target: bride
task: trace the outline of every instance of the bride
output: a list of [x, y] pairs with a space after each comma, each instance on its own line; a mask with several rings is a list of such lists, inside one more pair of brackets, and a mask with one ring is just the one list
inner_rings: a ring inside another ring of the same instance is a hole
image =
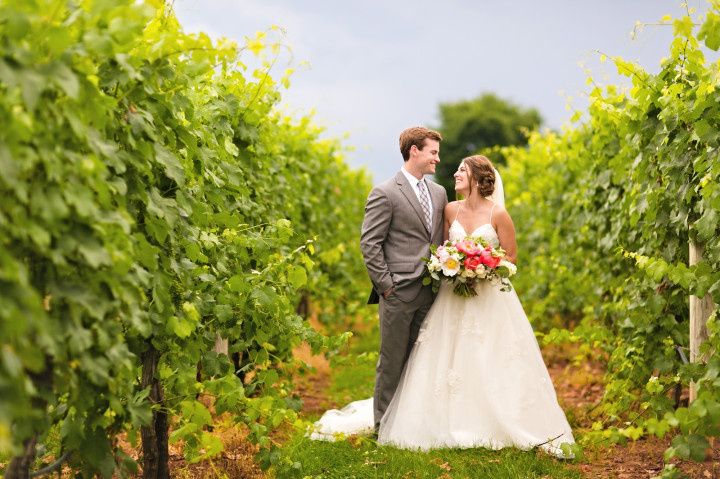
[[[539, 447], [559, 457], [572, 457], [566, 448], [564, 453], [561, 445], [575, 442], [570, 427], [560, 406], [533, 332], [515, 292], [503, 292], [489, 282], [479, 282], [476, 296], [467, 299], [453, 293], [451, 284], [442, 283], [437, 297], [423, 324], [394, 396], [380, 423], [377, 442], [409, 449], [484, 447], [494, 449], [513, 447], [524, 449]], [[502, 185], [489, 159], [477, 155], [464, 158], [454, 176], [456, 192], [466, 199], [448, 204], [445, 210], [444, 239], [456, 240], [469, 236], [480, 236], [493, 245], [505, 249], [509, 261], [515, 262], [517, 253], [514, 228], [511, 218], [502, 205], [502, 193], [495, 192], [495, 184]], [[372, 426], [372, 399], [352, 403], [342, 410], [327, 411], [315, 425], [314, 439], [331, 439], [335, 433], [351, 434]]]

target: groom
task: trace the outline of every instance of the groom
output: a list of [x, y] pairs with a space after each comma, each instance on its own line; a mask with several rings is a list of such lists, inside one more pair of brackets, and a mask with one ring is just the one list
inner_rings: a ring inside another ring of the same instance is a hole
[[421, 127], [413, 127], [403, 131], [400, 136], [400, 149], [405, 163], [396, 175], [373, 189], [367, 199], [360, 243], [365, 262], [373, 287], [368, 304], [379, 304], [379, 312], [381, 340], [374, 395], [374, 424], [377, 432], [380, 421], [396, 390], [402, 371], [417, 338], [420, 327], [434, 299], [431, 287], [421, 285], [424, 269], [423, 257], [428, 257], [430, 245], [443, 243], [443, 212], [448, 198], [443, 187], [423, 177], [427, 174], [434, 174], [436, 166], [440, 161], [439, 154], [441, 136], [438, 132]]

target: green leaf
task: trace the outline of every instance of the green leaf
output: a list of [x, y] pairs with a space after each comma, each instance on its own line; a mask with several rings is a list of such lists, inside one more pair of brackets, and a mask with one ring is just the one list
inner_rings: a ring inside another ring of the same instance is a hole
[[165, 221], [161, 218], [156, 217], [152, 216], [147, 216], [145, 220], [145, 226], [148, 231], [155, 240], [160, 244], [164, 244], [169, 235], [171, 230], [171, 226]]
[[179, 217], [175, 200], [161, 196], [161, 195], [157, 189], [153, 188], [150, 192], [148, 199], [147, 210], [158, 217], [165, 219], [170, 226], [173, 226]]
[[695, 228], [698, 232], [698, 236], [701, 241], [705, 241], [710, 239], [715, 236], [720, 220], [720, 212], [713, 209], [706, 209], [701, 217], [695, 224]]
[[22, 373], [23, 367], [22, 363], [18, 357], [15, 353], [10, 345], [4, 344], [1, 350], [1, 356], [4, 367], [10, 377], [17, 378]]
[[239, 274], [233, 276], [228, 280], [227, 284], [229, 289], [234, 292], [243, 292], [247, 290], [249, 286], [247, 279], [244, 275]]
[[157, 261], [159, 249], [148, 242], [144, 235], [140, 234], [136, 234], [132, 236], [135, 240], [135, 250], [138, 259], [142, 265], [151, 271], [157, 270]]
[[155, 157], [158, 162], [164, 166], [166, 175], [173, 180], [180, 186], [184, 185], [185, 181], [185, 175], [183, 167], [177, 157], [167, 149], [156, 142], [154, 146], [155, 152]]
[[708, 11], [708, 12], [698, 34], [698, 39], [705, 42], [705, 45], [710, 49], [716, 51], [720, 48], [720, 15], [712, 11]]
[[96, 268], [102, 266], [111, 264], [110, 256], [107, 251], [103, 246], [103, 245], [93, 238], [88, 237], [78, 239], [78, 250], [83, 256], [91, 267]]
[[87, 461], [92, 467], [99, 471], [103, 478], [110, 478], [115, 468], [115, 463], [111, 448], [107, 437], [104, 431], [99, 429], [92, 429], [88, 432], [86, 427], [85, 437], [82, 448], [83, 454], [83, 459]]
[[220, 304], [215, 306], [213, 310], [218, 319], [223, 322], [227, 321], [233, 317], [233, 312], [232, 307], [226, 304]]
[[669, 423], [665, 420], [658, 420], [654, 418], [651, 418], [646, 421], [646, 427], [648, 432], [654, 435], [659, 438], [663, 438], [670, 429]]
[[22, 96], [28, 110], [34, 110], [42, 93], [47, 85], [47, 78], [31, 70], [21, 70], [17, 75], [18, 80], [22, 89]]
[[200, 455], [192, 458], [189, 462], [191, 463], [195, 463], [214, 457], [224, 450], [224, 444], [219, 438], [207, 432], [203, 431], [200, 438], [200, 446], [204, 452]]
[[26, 37], [30, 33], [32, 25], [27, 15], [22, 14], [19, 10], [6, 10], [4, 13], [5, 18], [2, 19], [7, 23], [4, 27], [4, 31], [8, 36], [10, 38], [16, 40]]
[[80, 87], [78, 79], [75, 73], [66, 65], [64, 63], [56, 62], [48, 69], [47, 73], [53, 80], [64, 92], [67, 96], [73, 99], [77, 99], [79, 94]]
[[197, 326], [197, 322], [185, 320], [174, 315], [168, 318], [168, 327], [177, 337], [182, 338], [186, 338], [190, 336]]
[[273, 305], [276, 299], [277, 295], [276, 291], [270, 286], [263, 286], [256, 288], [252, 291], [251, 296], [257, 303], [259, 306], [267, 308]]
[[195, 305], [187, 301], [182, 303], [182, 309], [186, 318], [193, 322], [200, 322], [200, 315]]
[[304, 268], [295, 266], [291, 266], [288, 272], [288, 280], [294, 289], [299, 289], [304, 286], [307, 282], [307, 276], [306, 272]]
[[187, 400], [182, 402], [180, 405], [183, 419], [196, 425], [201, 427], [212, 423], [212, 416], [206, 407], [198, 401], [191, 401]]
[[691, 16], [684, 16], [684, 17], [674, 20], [673, 24], [674, 28], [674, 35], [684, 37], [688, 37], [692, 36], [692, 30], [694, 25]]
[[672, 446], [674, 449], [677, 456], [686, 459], [692, 459], [693, 461], [700, 462], [704, 461], [707, 449], [709, 444], [706, 438], [697, 434], [676, 436], [672, 441]]
[[0, 144], [0, 177], [7, 185], [11, 185], [17, 181], [20, 170], [19, 166], [19, 162], [14, 159], [13, 158], [11, 153], [6, 144]]

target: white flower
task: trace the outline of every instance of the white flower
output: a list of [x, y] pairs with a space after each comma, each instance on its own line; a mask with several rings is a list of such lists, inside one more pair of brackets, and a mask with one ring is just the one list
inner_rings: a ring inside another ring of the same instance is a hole
[[476, 276], [476, 272], [472, 270], [468, 269], [466, 269], [461, 272], [461, 276], [467, 278], [473, 278]]
[[514, 264], [507, 260], [504, 259], [500, 261], [499, 266], [500, 267], [504, 267], [508, 269], [509, 273], [510, 276], [514, 275], [517, 271], [517, 267]]
[[428, 264], [428, 270], [431, 272], [435, 272], [440, 271], [442, 267], [442, 263], [441, 262], [436, 256], [432, 256], [429, 263]]
[[460, 270], [460, 263], [459, 258], [453, 255], [449, 255], [446, 260], [442, 264], [442, 270], [444, 275], [450, 277], [454, 277]]

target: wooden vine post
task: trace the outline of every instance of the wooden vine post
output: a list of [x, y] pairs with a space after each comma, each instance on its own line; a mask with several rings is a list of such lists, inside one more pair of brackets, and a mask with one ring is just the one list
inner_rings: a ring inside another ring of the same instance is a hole
[[225, 339], [219, 334], [216, 335], [214, 351], [219, 354], [223, 354], [228, 355], [229, 344], [228, 339]]
[[[701, 356], [700, 349], [701, 344], [708, 338], [707, 323], [713, 309], [713, 302], [710, 294], [706, 294], [702, 299], [691, 294], [689, 302], [689, 316], [690, 324], [689, 328], [690, 358], [691, 362], [705, 361], [708, 359]], [[699, 262], [703, 259], [704, 246], [690, 239], [689, 246], [689, 264], [691, 267]], [[690, 383], [689, 400], [691, 402], [695, 400], [697, 396], [697, 389], [695, 383]]]

